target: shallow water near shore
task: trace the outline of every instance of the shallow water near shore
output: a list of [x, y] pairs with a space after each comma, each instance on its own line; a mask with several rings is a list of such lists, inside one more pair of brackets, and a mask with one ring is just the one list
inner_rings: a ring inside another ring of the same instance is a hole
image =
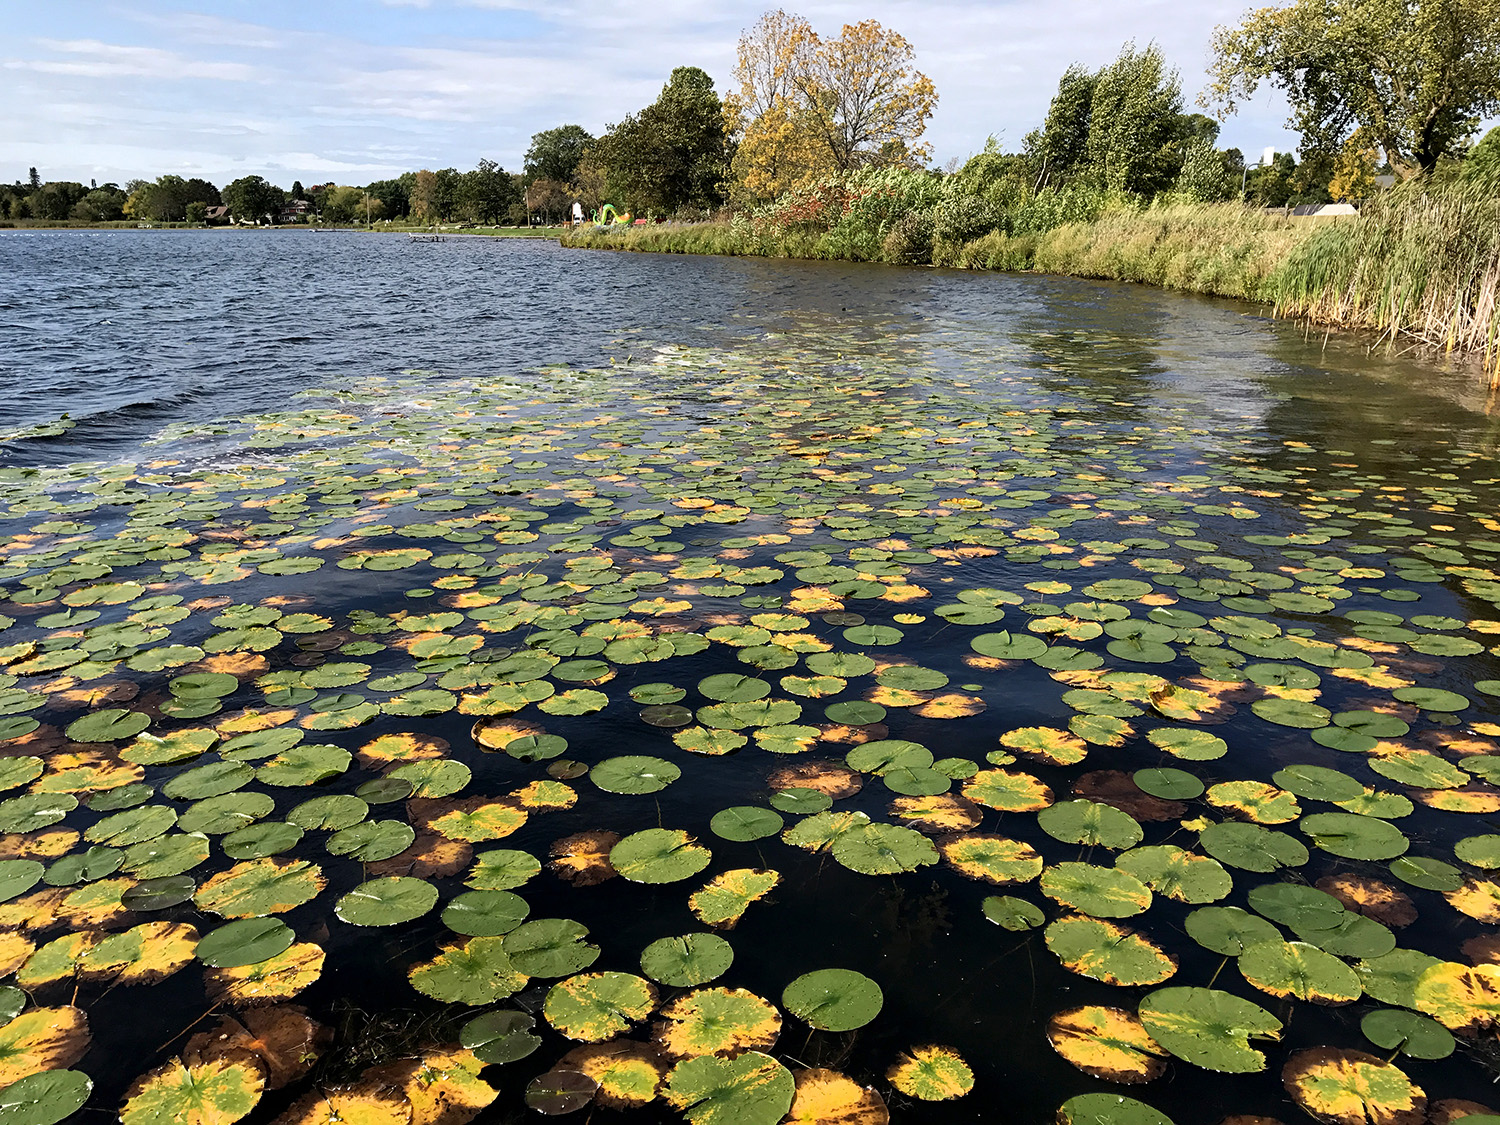
[[[173, 1059], [213, 1073], [255, 1121], [318, 1113], [318, 1091], [349, 1087], [392, 1120], [424, 1120], [419, 1087], [503, 1121], [569, 1107], [598, 1121], [878, 1120], [948, 1122], [1214, 1122], [1238, 1114], [1293, 1123], [1352, 1089], [1397, 1121], [1456, 1120], [1495, 1099], [1500, 899], [1500, 481], [1490, 394], [1476, 376], [1391, 358], [1223, 303], [1120, 285], [843, 265], [603, 254], [536, 244], [345, 235], [112, 233], [0, 235], [0, 370], [11, 405], [0, 434], [0, 883], [0, 949], [19, 1015], [45, 1008], [73, 1034], [0, 1067], [3, 1083], [63, 1069], [92, 1079], [86, 1110], [175, 1111]], [[268, 1060], [259, 1021], [301, 1036], [299, 1061]], [[472, 1020], [514, 1010], [536, 1022], [501, 1034]]]

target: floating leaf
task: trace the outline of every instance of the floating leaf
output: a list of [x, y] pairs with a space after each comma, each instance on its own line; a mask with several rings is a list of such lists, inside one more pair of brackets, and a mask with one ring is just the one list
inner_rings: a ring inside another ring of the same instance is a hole
[[688, 898], [689, 909], [699, 921], [707, 925], [723, 928], [732, 928], [740, 919], [750, 904], [765, 897], [781, 880], [776, 871], [755, 869], [736, 869], [719, 874]]
[[692, 1125], [776, 1125], [791, 1107], [796, 1087], [791, 1073], [774, 1059], [755, 1051], [747, 1051], [730, 1059], [708, 1057], [692, 1058], [680, 1063], [670, 1072], [663, 1096], [675, 1108], [682, 1112]]
[[942, 1101], [964, 1096], [974, 1087], [973, 1071], [957, 1052], [950, 1048], [936, 1045], [914, 1047], [909, 1053], [901, 1055], [898, 1060], [886, 1073], [887, 1080], [900, 1092], [923, 1101]]
[[725, 973], [733, 961], [734, 954], [730, 943], [717, 935], [706, 933], [695, 933], [677, 937], [661, 938], [648, 945], [641, 955], [641, 969], [648, 977], [671, 987], [690, 988], [708, 983]]
[[1121, 926], [1087, 917], [1067, 917], [1054, 922], [1047, 927], [1045, 937], [1048, 947], [1070, 971], [1109, 984], [1125, 986], [1158, 984], [1174, 975], [1177, 961], [1149, 940]]
[[1346, 1004], [1359, 998], [1363, 990], [1355, 973], [1339, 959], [1306, 943], [1272, 940], [1246, 947], [1239, 959], [1239, 969], [1248, 982], [1273, 996], [1288, 997], [1323, 1004]]
[[676, 1058], [688, 1058], [701, 1055], [733, 1055], [745, 1050], [768, 1049], [775, 1044], [781, 1030], [781, 1017], [774, 1007], [762, 998], [742, 989], [702, 988], [677, 998], [661, 1008], [655, 1030], [655, 1040], [665, 1053]]
[[5, 1086], [41, 1072], [64, 1069], [76, 1062], [88, 1051], [91, 1038], [87, 1017], [81, 1009], [72, 1006], [34, 1008], [11, 1019], [0, 1028], [0, 1084]]
[[1126, 872], [1078, 862], [1066, 862], [1046, 869], [1041, 876], [1041, 887], [1044, 894], [1066, 906], [1097, 918], [1120, 918], [1133, 916], [1146, 910], [1152, 902], [1152, 892], [1143, 882]]
[[881, 824], [869, 824], [840, 833], [832, 842], [831, 853], [840, 864], [862, 874], [886, 875], [910, 871], [938, 862], [938, 853], [931, 841], [913, 829]]
[[1187, 1062], [1218, 1072], [1245, 1073], [1265, 1069], [1265, 1055], [1248, 1045], [1251, 1038], [1278, 1038], [1283, 1024], [1261, 1007], [1225, 992], [1195, 987], [1170, 987], [1151, 992], [1139, 1002], [1139, 1015], [1148, 1033], [1170, 1053]]
[[446, 945], [433, 960], [413, 966], [409, 973], [410, 983], [420, 992], [439, 1001], [480, 1006], [505, 998], [525, 987], [528, 975], [513, 965], [504, 948], [502, 938], [478, 937], [464, 943]]
[[1086, 1006], [1064, 1010], [1053, 1015], [1047, 1026], [1047, 1038], [1054, 1050], [1067, 1061], [1091, 1077], [1119, 1083], [1138, 1083], [1152, 1080], [1165, 1071], [1164, 1051], [1149, 1035], [1140, 1021], [1133, 1013], [1117, 1008]]
[[648, 883], [669, 883], [689, 878], [707, 866], [712, 859], [709, 850], [699, 845], [684, 831], [660, 828], [643, 830], [626, 837], [609, 850], [609, 862], [622, 877], [633, 882]]
[[1399, 1068], [1363, 1052], [1325, 1048], [1316, 1048], [1293, 1053], [1282, 1070], [1283, 1085], [1299, 1105], [1318, 1121], [1334, 1125], [1360, 1125], [1367, 1122], [1380, 1122], [1384, 1125], [1422, 1125], [1426, 1120], [1426, 1097]]
[[[583, 940], [588, 934], [588, 928], [573, 920], [552, 918], [525, 922], [504, 937], [504, 952], [518, 971], [534, 977], [562, 977], [586, 968], [598, 957], [600, 948]], [[474, 939], [470, 946], [479, 941], [488, 939]]]
[[877, 983], [862, 974], [846, 969], [826, 969], [804, 974], [792, 981], [783, 992], [782, 1003], [794, 1015], [822, 1031], [849, 1031], [865, 1025], [877, 1015], [883, 1005], [883, 995]]
[[1043, 862], [1039, 854], [1028, 845], [996, 835], [963, 834], [944, 837], [939, 846], [945, 860], [961, 873], [969, 877], [997, 885], [1027, 882], [1037, 877], [1042, 872]]
[[221, 1058], [190, 1067], [177, 1058], [139, 1078], [127, 1092], [120, 1116], [123, 1125], [165, 1125], [168, 1121], [180, 1125], [227, 1125], [247, 1115], [259, 1102], [264, 1082], [261, 1067], [250, 1061]]
[[580, 974], [553, 986], [547, 994], [543, 1009], [544, 1015], [552, 1026], [569, 1038], [586, 1042], [600, 1042], [627, 1030], [631, 1023], [645, 1018], [656, 1005], [656, 991], [648, 981], [634, 975], [616, 972]]
[[[1137, 1100], [1109, 1093], [1082, 1094], [1071, 1098], [1059, 1107], [1057, 1119], [1059, 1125], [1173, 1125], [1170, 1119], [1153, 1108]], [[1229, 1125], [1233, 1119], [1227, 1119], [1225, 1125]]]
[[349, 924], [361, 926], [390, 926], [413, 920], [429, 912], [437, 902], [439, 895], [437, 888], [424, 880], [408, 877], [384, 877], [366, 881], [340, 898], [335, 907], [338, 917]]

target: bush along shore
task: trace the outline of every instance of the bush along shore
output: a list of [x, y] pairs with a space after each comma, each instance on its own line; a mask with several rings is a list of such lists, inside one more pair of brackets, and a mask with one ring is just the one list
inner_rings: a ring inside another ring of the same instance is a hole
[[1481, 357], [1487, 370], [1500, 377], [1500, 182], [1493, 176], [1419, 180], [1374, 197], [1355, 218], [1303, 219], [1234, 203], [1197, 203], [1188, 197], [1160, 196], [1148, 207], [1127, 196], [1083, 188], [1048, 191], [999, 202], [926, 174], [888, 169], [835, 177], [723, 222], [637, 227], [579, 227], [563, 234], [565, 247], [879, 262], [1063, 275], [1136, 282], [1262, 303], [1279, 315], [1337, 328], [1368, 330]]

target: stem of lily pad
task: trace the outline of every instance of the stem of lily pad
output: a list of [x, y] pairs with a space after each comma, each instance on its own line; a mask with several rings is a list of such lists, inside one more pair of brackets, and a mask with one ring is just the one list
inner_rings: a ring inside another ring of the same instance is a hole
[[164, 1049], [175, 1040], [212, 1014], [221, 1006], [221, 1002], [217, 1002], [206, 1010], [177, 1033], [170, 1037], [156, 1048], [158, 1052]]
[[1223, 959], [1208, 983], [1207, 987], [1211, 988], [1216, 981], [1218, 976], [1231, 958], [1227, 954]]

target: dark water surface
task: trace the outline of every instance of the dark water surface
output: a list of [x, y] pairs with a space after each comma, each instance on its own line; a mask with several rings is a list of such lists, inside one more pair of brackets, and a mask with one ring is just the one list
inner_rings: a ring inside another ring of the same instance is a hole
[[[651, 941], [705, 930], [687, 896], [726, 870], [774, 869], [781, 883], [722, 934], [736, 954], [722, 981], [779, 1005], [784, 1029], [768, 1053], [793, 1070], [833, 1067], [882, 1092], [896, 1122], [1052, 1122], [1063, 1101], [1089, 1091], [1121, 1092], [1186, 1125], [1243, 1115], [1307, 1121], [1280, 1083], [1283, 1064], [1317, 1046], [1390, 1057], [1361, 1034], [1361, 1017], [1383, 1008], [1439, 1012], [1430, 994], [1401, 996], [1368, 963], [1394, 945], [1461, 966], [1494, 959], [1500, 849], [1470, 840], [1500, 832], [1500, 797], [1484, 757], [1500, 754], [1500, 485], [1493, 397], [1473, 372], [1415, 362], [1262, 318], [1252, 308], [1122, 285], [855, 266], [565, 251], [548, 242], [279, 233], [74, 232], [0, 235], [0, 756], [39, 761], [0, 804], [3, 854], [53, 863], [99, 820], [123, 782], [154, 787], [148, 801], [187, 815], [207, 790], [170, 780], [210, 763], [257, 718], [361, 756], [301, 785], [262, 767], [231, 792], [271, 795], [278, 822], [312, 795], [350, 792], [396, 764], [368, 751], [377, 736], [420, 735], [474, 774], [455, 798], [504, 797], [561, 773], [577, 801], [471, 847], [525, 850], [547, 865], [555, 841], [578, 832], [681, 829], [712, 851], [712, 863], [682, 879], [571, 886], [550, 867], [517, 888], [535, 918], [577, 919], [602, 950], [588, 970], [635, 974]], [[768, 807], [778, 769], [829, 762], [816, 784], [863, 784], [832, 807], [895, 825], [900, 794], [969, 793], [975, 832], [1029, 845], [1044, 864], [1108, 868], [1137, 841], [1224, 857], [1197, 837], [1214, 824], [1257, 820], [1309, 855], [1273, 873], [1224, 860], [1233, 889], [1120, 914], [1046, 892], [1033, 873], [1004, 887], [966, 876], [934, 853], [887, 874], [779, 839], [723, 840], [709, 823], [725, 807]], [[455, 939], [438, 912], [470, 879], [472, 856], [439, 871], [402, 863], [437, 889], [439, 909], [386, 929], [347, 925], [332, 906], [364, 880], [397, 872], [331, 853], [311, 830], [277, 860], [317, 863], [327, 887], [269, 912], [327, 953], [322, 976], [294, 998], [341, 1036], [313, 1076], [265, 1095], [248, 1120], [271, 1121], [314, 1082], [333, 1087], [490, 1009], [424, 999], [406, 977]], [[1224, 1076], [1178, 1056], [1150, 1083], [1120, 1086], [1080, 1073], [1047, 1044], [1048, 1020], [1080, 1005], [1133, 1010], [1153, 991], [1211, 984], [1282, 1021], [1264, 1071]], [[1313, 978], [1314, 992], [1359, 971], [1359, 998], [1316, 1004], [1277, 995], [1189, 937], [1187, 917], [1202, 905], [1248, 907], [1254, 888], [1353, 877], [1410, 898], [1411, 914], [1356, 948], [1308, 927], [1280, 935], [1346, 967]], [[1340, 808], [1320, 794], [1215, 789], [1176, 808], [1135, 804], [1139, 833], [1088, 844], [975, 786], [997, 769], [1029, 779], [1059, 803], [1163, 766], [1218, 784], [1302, 785], [1274, 773], [1294, 764], [1331, 769], [1393, 800], [1372, 812], [1406, 840], [1367, 847], [1297, 823]], [[207, 1003], [197, 962], [147, 987], [18, 964], [34, 1003], [87, 1011], [93, 1047], [71, 1066], [96, 1082], [85, 1121], [115, 1110], [130, 1081], [175, 1057]], [[1177, 965], [1154, 985], [1115, 986], [1065, 968], [1048, 945], [1073, 907], [1145, 935]], [[0, 904], [0, 924], [36, 943], [172, 920], [207, 934], [232, 914], [188, 901], [151, 914], [21, 896]], [[813, 1031], [780, 1003], [793, 977], [830, 966], [866, 973], [884, 992], [881, 1014], [856, 1032]], [[1493, 1010], [1467, 1029], [1449, 1058], [1395, 1060], [1426, 1097], [1499, 1106]], [[526, 1119], [525, 1085], [575, 1047], [540, 1016], [555, 976], [539, 974], [496, 1003], [538, 1013], [538, 1052], [483, 1074], [501, 1093], [482, 1120]], [[884, 1074], [903, 1053], [932, 1042], [956, 1049], [975, 1073], [972, 1093], [932, 1104], [894, 1092]], [[110, 707], [149, 717], [148, 737], [217, 727], [218, 747], [163, 765], [77, 722]], [[556, 765], [594, 766], [624, 754], [662, 758], [682, 776], [655, 793], [615, 794]], [[787, 707], [771, 722], [715, 710], [706, 676], [758, 676]], [[564, 736], [563, 757], [480, 751], [470, 728], [511, 714], [519, 732]], [[937, 762], [901, 776], [839, 765], [864, 742], [919, 743]], [[1020, 898], [1045, 914], [1044, 928], [1008, 932], [984, 917], [990, 895]], [[1079, 760], [1007, 755], [1009, 732], [1044, 727]], [[1153, 733], [1188, 729], [1224, 740], [1216, 752], [1171, 754]], [[86, 798], [49, 822], [13, 800], [27, 790]], [[597, 1122], [682, 1120], [660, 1100], [638, 1110], [585, 1109]], [[548, 658], [551, 679], [483, 677], [528, 653]], [[916, 664], [947, 684], [903, 692], [884, 665]], [[236, 865], [214, 830], [211, 857], [187, 872], [198, 885]], [[182, 674], [228, 670], [238, 679], [207, 701]], [[370, 819], [426, 822], [423, 804], [371, 804]], [[870, 655], [821, 686], [816, 654]], [[683, 690], [681, 722], [650, 711], [664, 683]], [[1439, 865], [1425, 876], [1388, 866], [1399, 850]], [[135, 879], [136, 855], [85, 885]], [[509, 697], [516, 685], [545, 684], [553, 699]], [[718, 1123], [761, 1121], [739, 1102]]]

